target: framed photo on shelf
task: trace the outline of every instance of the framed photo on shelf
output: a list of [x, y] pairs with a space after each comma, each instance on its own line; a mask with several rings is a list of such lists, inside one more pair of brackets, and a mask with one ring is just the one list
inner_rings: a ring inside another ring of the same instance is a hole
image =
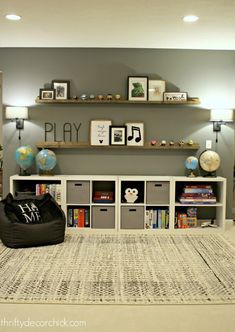
[[70, 92], [70, 81], [58, 80], [53, 80], [52, 83], [52, 88], [55, 89], [55, 99], [62, 100], [70, 99], [69, 98]]
[[163, 93], [165, 92], [166, 88], [166, 82], [162, 80], [149, 80], [148, 85], [148, 100], [151, 101], [163, 101]]
[[39, 98], [42, 100], [53, 100], [55, 97], [55, 90], [53, 89], [40, 89]]
[[144, 123], [140, 122], [127, 122], [129, 123], [125, 123], [125, 125], [127, 129], [127, 145], [130, 146], [143, 146], [144, 144]]
[[183, 102], [187, 101], [187, 92], [164, 92], [163, 97], [164, 95], [164, 102]]
[[128, 100], [133, 101], [144, 101], [148, 100], [148, 77], [146, 76], [128, 76]]
[[112, 125], [112, 121], [110, 120], [91, 120], [90, 125], [90, 145], [95, 146], [105, 146], [109, 145], [110, 126]]
[[110, 145], [126, 145], [126, 126], [110, 126]]

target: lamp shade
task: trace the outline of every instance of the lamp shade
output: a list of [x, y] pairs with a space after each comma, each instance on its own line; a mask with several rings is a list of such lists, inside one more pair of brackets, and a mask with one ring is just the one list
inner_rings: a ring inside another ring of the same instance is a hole
[[231, 109], [212, 109], [210, 112], [210, 121], [217, 122], [233, 122], [233, 110]]
[[28, 119], [28, 108], [26, 107], [6, 107], [5, 118], [8, 119]]

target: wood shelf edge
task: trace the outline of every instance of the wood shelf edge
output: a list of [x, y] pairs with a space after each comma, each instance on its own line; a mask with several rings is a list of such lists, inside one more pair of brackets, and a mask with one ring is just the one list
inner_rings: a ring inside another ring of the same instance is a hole
[[171, 146], [168, 145], [164, 146], [157, 145], [153, 146], [149, 143], [148, 143], [143, 146], [114, 146], [110, 145], [106, 146], [93, 146], [88, 143], [90, 142], [62, 142], [64, 141], [58, 142], [51, 142], [47, 141], [49, 142], [40, 142], [36, 143], [37, 148], [44, 149], [42, 148], [55, 149], [62, 149], [60, 148], [69, 149], [97, 149], [95, 148], [102, 149], [130, 149], [135, 150], [133, 149], [146, 150], [198, 150], [201, 146], [197, 143], [192, 144], [194, 145], [190, 145], [186, 143], [182, 146], [177, 145]]
[[171, 101], [166, 102], [160, 101], [139, 101], [119, 100], [79, 100], [75, 99], [59, 100], [41, 100], [38, 96], [35, 101], [37, 105], [38, 104], [146, 104], [167, 105], [196, 105], [200, 104], [200, 99], [196, 97], [192, 98], [190, 98], [186, 101], [177, 101], [179, 102]]

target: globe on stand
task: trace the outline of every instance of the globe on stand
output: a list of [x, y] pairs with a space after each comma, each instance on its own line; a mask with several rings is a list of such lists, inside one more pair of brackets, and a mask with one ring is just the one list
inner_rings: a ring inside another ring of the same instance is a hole
[[198, 165], [198, 160], [197, 158], [193, 156], [189, 156], [186, 160], [185, 162], [185, 166], [188, 174], [186, 175], [189, 177], [193, 177], [197, 176], [196, 169], [197, 171]]
[[33, 150], [31, 146], [22, 146], [18, 148], [17, 148], [15, 152], [15, 158], [16, 162], [20, 167], [20, 171], [19, 175], [30, 175], [27, 171], [27, 169], [31, 167], [34, 161], [35, 156], [34, 155]]
[[54, 152], [48, 149], [42, 149], [36, 156], [36, 164], [39, 170], [39, 174], [42, 175], [53, 175], [52, 169], [56, 166], [57, 159], [56, 161], [56, 156]]
[[199, 164], [201, 169], [205, 172], [207, 172], [202, 176], [216, 176], [216, 172], [220, 166], [221, 162], [221, 159], [218, 153], [214, 151], [210, 150], [204, 150], [199, 157]]

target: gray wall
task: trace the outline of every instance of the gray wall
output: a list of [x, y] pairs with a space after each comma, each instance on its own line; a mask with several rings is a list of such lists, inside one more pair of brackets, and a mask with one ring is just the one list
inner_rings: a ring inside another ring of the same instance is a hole
[[[234, 149], [234, 131], [233, 124], [223, 126], [222, 131], [219, 135], [219, 142], [215, 145], [215, 135], [209, 122], [209, 108], [218, 107], [226, 107], [235, 108], [235, 53], [231, 51], [165, 50], [137, 49], [35, 49], [16, 49], [0, 49], [0, 68], [4, 75], [3, 105], [21, 105], [30, 106], [30, 121], [26, 121], [22, 141], [18, 143], [18, 134], [15, 130], [15, 124], [5, 121], [3, 133], [5, 150], [4, 163], [4, 193], [8, 191], [9, 176], [18, 172], [14, 159], [14, 151], [19, 144], [33, 144], [44, 139], [44, 122], [55, 122], [58, 129], [58, 139], [62, 139], [62, 124], [68, 121], [82, 124], [79, 134], [79, 141], [87, 141], [89, 137], [89, 123], [91, 119], [111, 119], [117, 125], [130, 121], [143, 121], [145, 125], [145, 139], [148, 141], [155, 137], [159, 140], [165, 139], [169, 140], [192, 139], [201, 145], [201, 149], [196, 152], [182, 151], [132, 151], [100, 149], [74, 150], [56, 150], [58, 162], [55, 173], [62, 174], [130, 174], [163, 175], [184, 175], [184, 163], [186, 156], [194, 154], [198, 156], [205, 148], [205, 140], [210, 138], [213, 142], [213, 147], [220, 155], [223, 162], [217, 174], [227, 178], [228, 184], [227, 217], [232, 218], [232, 196]], [[177, 89], [188, 92], [189, 96], [195, 96], [200, 98], [202, 102], [200, 106], [121, 105], [36, 105], [35, 100], [40, 88], [51, 83], [51, 79], [62, 79], [71, 80], [71, 96], [83, 93], [118, 93], [126, 97], [127, 75], [146, 75], [153, 79], [162, 79], [167, 81], [167, 89], [172, 91]]]

